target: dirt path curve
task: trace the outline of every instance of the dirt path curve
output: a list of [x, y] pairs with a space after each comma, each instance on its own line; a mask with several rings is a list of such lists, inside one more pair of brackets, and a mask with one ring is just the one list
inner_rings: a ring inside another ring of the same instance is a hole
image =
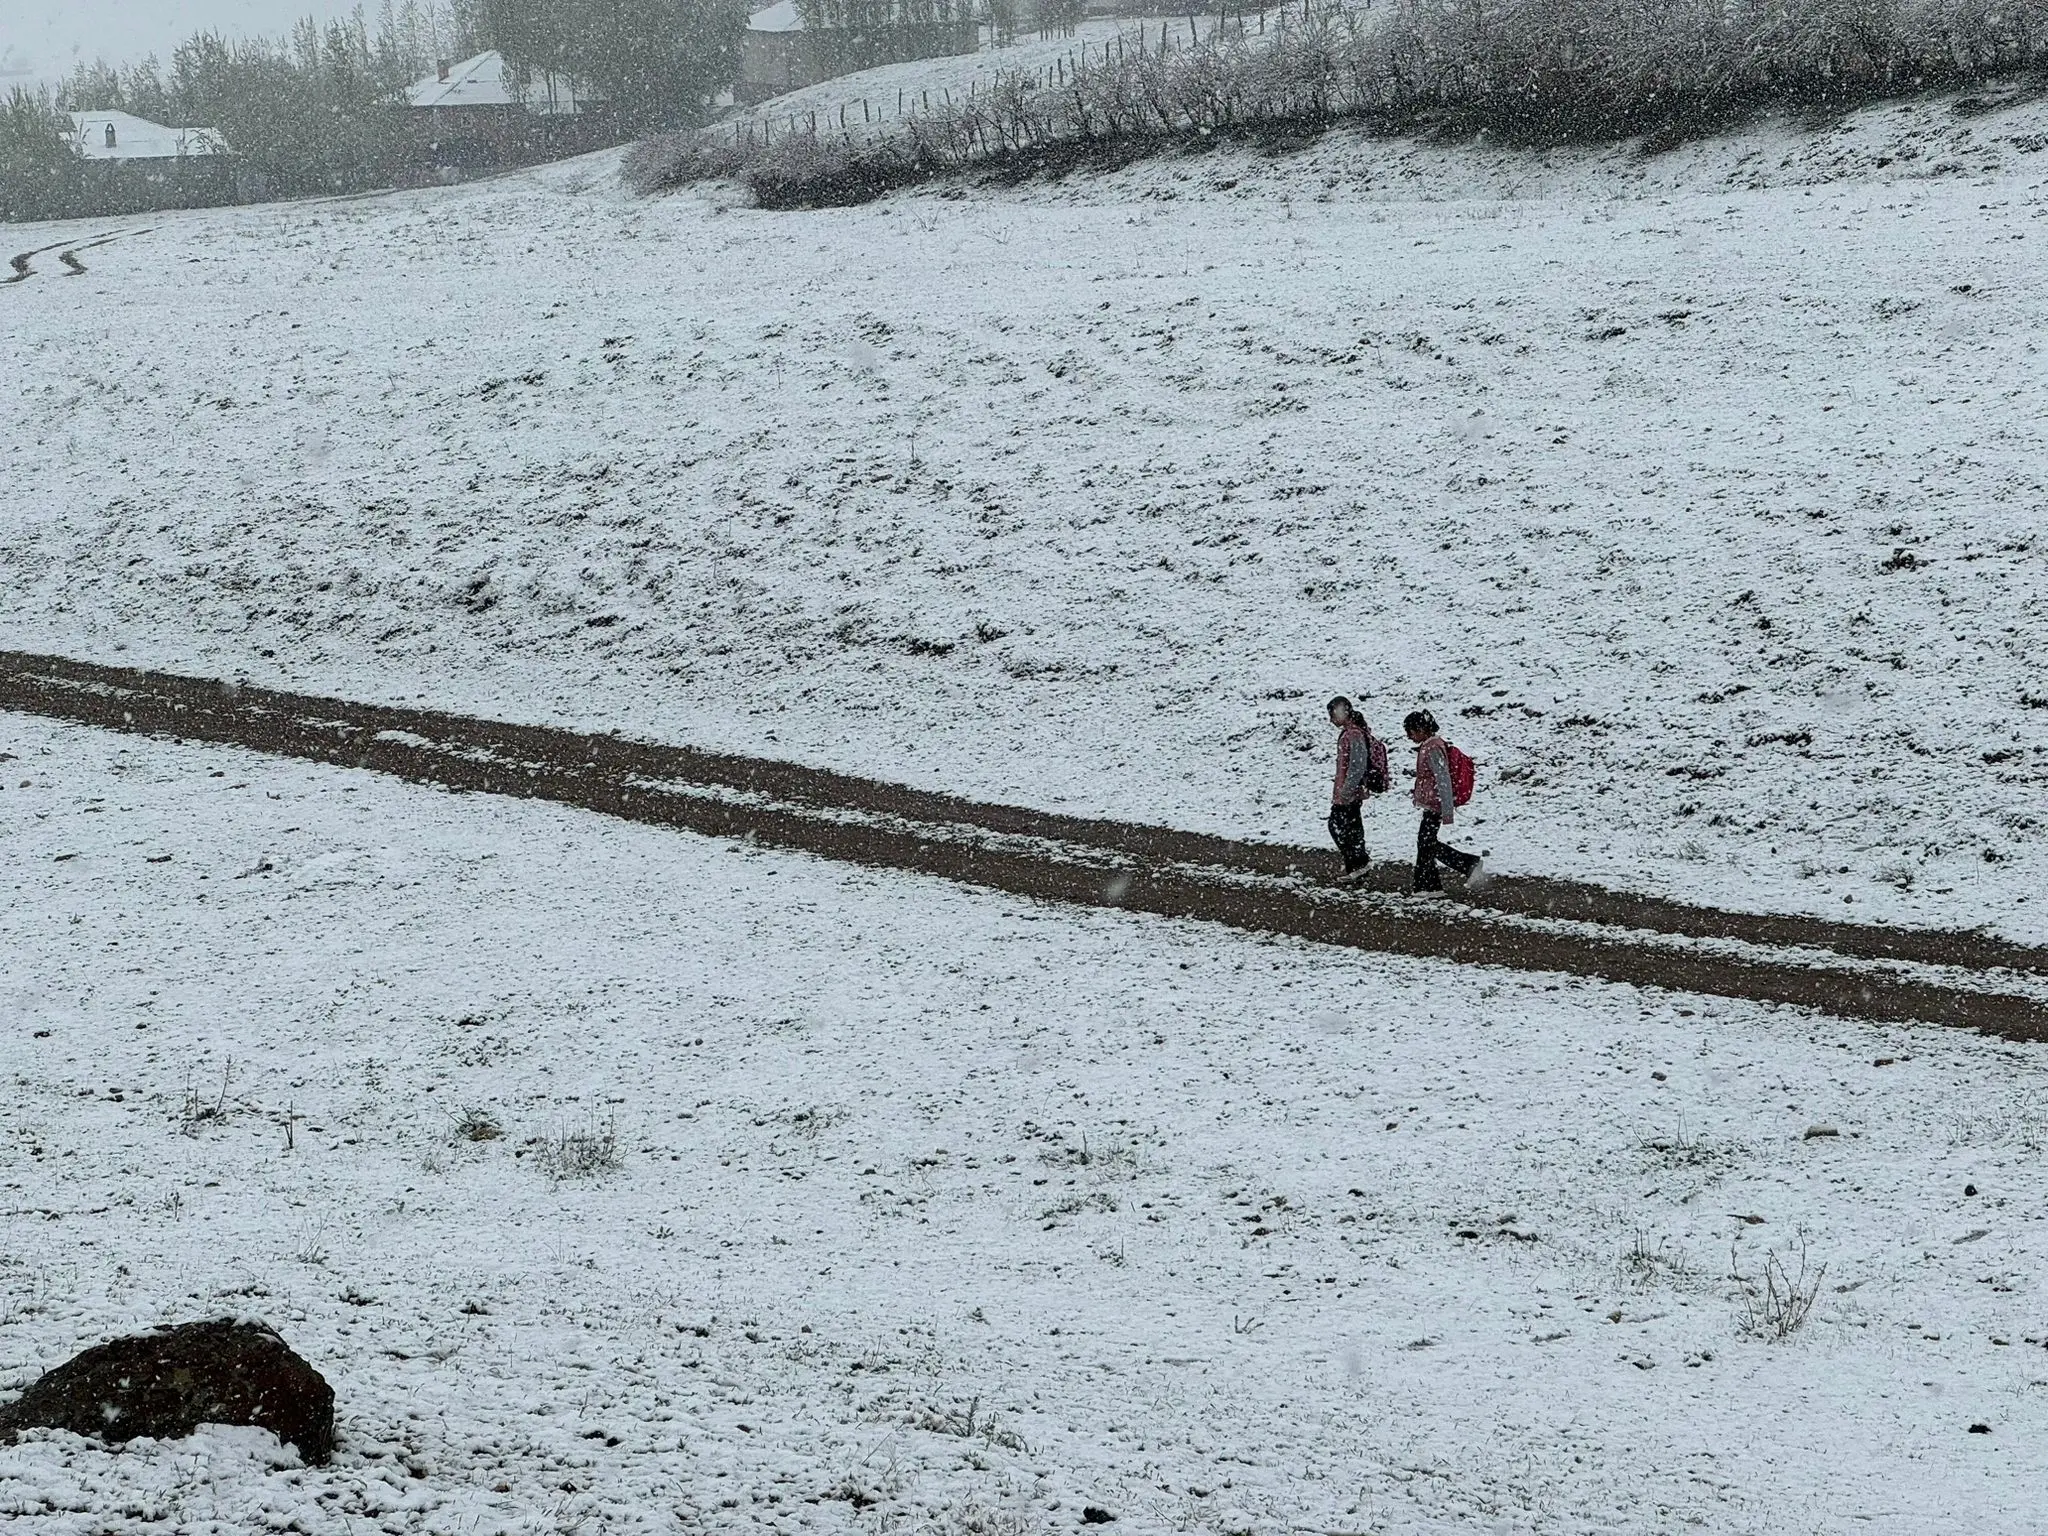
[[459, 790], [544, 798], [613, 815], [878, 867], [933, 875], [1021, 896], [1191, 918], [1365, 950], [1600, 978], [1638, 985], [1805, 1006], [1845, 1017], [1953, 1024], [2021, 1040], [2048, 1041], [2048, 1001], [2005, 989], [1987, 971], [2048, 972], [2048, 952], [1979, 935], [1879, 928], [1804, 918], [1739, 914], [1557, 881], [1505, 878], [1477, 901], [1420, 903], [1376, 891], [1340, 891], [1303, 877], [1327, 861], [1309, 851], [998, 806], [785, 763], [405, 708], [371, 705], [20, 653], [0, 652], [0, 708], [121, 730], [225, 744], [380, 772]]

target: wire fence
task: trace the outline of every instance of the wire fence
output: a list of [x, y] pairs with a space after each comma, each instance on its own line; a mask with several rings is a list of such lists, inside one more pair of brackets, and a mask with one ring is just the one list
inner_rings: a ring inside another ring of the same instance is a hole
[[[969, 82], [960, 97], [970, 110], [983, 93], [998, 97], [1022, 91], [1058, 91], [1088, 72], [1136, 60], [1165, 59], [1233, 38], [1244, 41], [1265, 36], [1270, 22], [1276, 34], [1307, 13], [1306, 7], [1277, 12], [1269, 9], [1224, 11], [1147, 19], [1107, 40], [1083, 41], [1053, 59], [1024, 68], [994, 69], [989, 80]], [[867, 139], [916, 117], [956, 111], [954, 88], [898, 87], [892, 97], [864, 95], [830, 106], [747, 113], [698, 131], [740, 150], [765, 149], [792, 136], [830, 133]], [[1040, 30], [1040, 41], [1075, 35], [1075, 27]]]

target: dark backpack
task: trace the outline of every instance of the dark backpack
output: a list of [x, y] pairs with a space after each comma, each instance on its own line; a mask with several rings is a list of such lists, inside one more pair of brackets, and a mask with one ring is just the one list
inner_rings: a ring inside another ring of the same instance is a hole
[[1369, 729], [1362, 725], [1366, 738], [1367, 754], [1364, 787], [1368, 794], [1386, 793], [1390, 784], [1389, 761], [1385, 743], [1371, 733]]

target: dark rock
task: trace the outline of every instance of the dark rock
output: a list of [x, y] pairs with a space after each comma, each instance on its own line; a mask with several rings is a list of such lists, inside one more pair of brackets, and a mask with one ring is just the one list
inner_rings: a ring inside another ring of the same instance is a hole
[[0, 1442], [11, 1441], [22, 1429], [55, 1428], [114, 1442], [140, 1437], [183, 1438], [203, 1423], [261, 1426], [297, 1449], [308, 1464], [325, 1465], [332, 1457], [334, 1392], [325, 1379], [266, 1325], [257, 1322], [222, 1319], [150, 1331], [93, 1346], [35, 1381], [12, 1404], [0, 1405]]

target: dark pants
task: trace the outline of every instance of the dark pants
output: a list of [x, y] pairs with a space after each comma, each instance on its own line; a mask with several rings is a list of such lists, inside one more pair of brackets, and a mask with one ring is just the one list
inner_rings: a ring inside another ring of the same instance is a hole
[[1333, 805], [1328, 818], [1328, 827], [1331, 837], [1342, 857], [1345, 872], [1349, 873], [1366, 866], [1371, 861], [1365, 847], [1361, 804]]
[[1478, 856], [1452, 848], [1439, 842], [1438, 835], [1441, 825], [1441, 816], [1436, 810], [1423, 811], [1419, 828], [1414, 876], [1414, 890], [1437, 890], [1442, 888], [1437, 868], [1440, 864], [1466, 876], [1481, 862]]

